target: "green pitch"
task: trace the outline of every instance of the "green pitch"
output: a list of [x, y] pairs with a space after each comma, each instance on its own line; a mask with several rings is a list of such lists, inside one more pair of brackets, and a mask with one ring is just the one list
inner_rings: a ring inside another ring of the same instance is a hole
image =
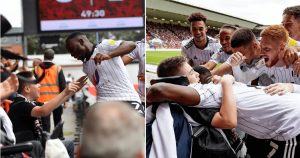
[[170, 57], [176, 56], [180, 56], [181, 54], [181, 52], [179, 51], [146, 51], [146, 64], [150, 64], [157, 65], [163, 60]]

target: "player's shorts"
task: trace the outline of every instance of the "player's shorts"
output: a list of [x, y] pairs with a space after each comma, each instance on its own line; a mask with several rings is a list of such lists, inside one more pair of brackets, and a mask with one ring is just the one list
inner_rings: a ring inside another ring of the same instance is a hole
[[254, 157], [283, 158], [287, 157], [288, 158], [299, 158], [300, 156], [300, 134], [296, 137], [286, 141], [280, 141], [269, 139], [258, 139], [249, 135], [248, 134], [246, 141], [246, 145], [248, 149], [248, 154], [249, 154], [251, 158]]
[[136, 101], [123, 101], [128, 104], [138, 112], [144, 116], [145, 116], [145, 107], [140, 103]]

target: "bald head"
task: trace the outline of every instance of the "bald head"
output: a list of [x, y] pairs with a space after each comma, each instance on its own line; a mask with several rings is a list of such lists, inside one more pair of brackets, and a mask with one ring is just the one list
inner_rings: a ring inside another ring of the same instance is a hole
[[91, 157], [97, 157], [102, 158], [106, 157], [115, 158], [133, 158], [137, 157], [142, 154], [143, 156], [144, 140], [144, 118], [125, 103], [117, 102], [106, 102], [102, 103], [97, 103], [90, 107], [86, 115], [83, 128], [82, 145], [82, 156]]

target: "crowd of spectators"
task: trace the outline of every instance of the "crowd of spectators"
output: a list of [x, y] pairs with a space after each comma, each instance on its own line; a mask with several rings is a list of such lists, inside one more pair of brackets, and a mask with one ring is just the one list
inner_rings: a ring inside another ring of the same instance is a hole
[[[178, 25], [167, 23], [161, 23], [151, 22], [147, 21], [146, 24], [147, 25], [146, 30], [146, 36], [147, 42], [150, 48], [167, 48], [178, 49], [182, 47], [182, 41], [190, 39], [192, 36], [190, 32], [189, 27]], [[212, 37], [214, 37], [218, 34], [218, 30], [208, 29], [208, 30], [207, 34]], [[151, 41], [156, 38], [162, 40], [162, 44], [152, 43]]]

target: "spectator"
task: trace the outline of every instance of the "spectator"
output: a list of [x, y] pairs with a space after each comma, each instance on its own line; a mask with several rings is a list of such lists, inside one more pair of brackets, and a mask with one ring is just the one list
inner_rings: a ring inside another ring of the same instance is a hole
[[[40, 90], [40, 97], [36, 99], [39, 102], [47, 102], [54, 98], [55, 97], [66, 88], [66, 81], [61, 66], [56, 65], [51, 61], [55, 58], [54, 57], [55, 52], [51, 49], [47, 49], [44, 53], [44, 61], [40, 64], [34, 68], [34, 72], [37, 79], [38, 77], [39, 84], [41, 85]], [[63, 106], [59, 106], [53, 111], [53, 115], [54, 125], [55, 126], [61, 121], [61, 117], [63, 112]], [[44, 122], [43, 126], [44, 130], [50, 132], [51, 123], [50, 118], [51, 112], [50, 115], [45, 117], [43, 121]], [[64, 138], [63, 133], [63, 129], [61, 130], [59, 138], [63, 140]]]
[[145, 133], [144, 124], [144, 119], [135, 111], [131, 109], [128, 105], [121, 102], [104, 102], [102, 103], [97, 103], [90, 107], [85, 118], [83, 126], [83, 131], [81, 148], [81, 152], [80, 156], [83, 158], [95, 158], [93, 157], [102, 158], [145, 158], [144, 145], [144, 137]]

